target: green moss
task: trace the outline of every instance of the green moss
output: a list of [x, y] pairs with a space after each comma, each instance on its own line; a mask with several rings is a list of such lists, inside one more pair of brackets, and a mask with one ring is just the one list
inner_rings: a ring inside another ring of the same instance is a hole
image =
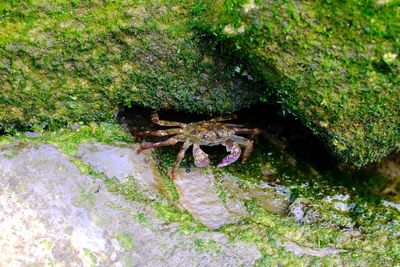
[[[386, 207], [381, 196], [373, 194], [371, 185], [380, 180], [371, 171], [367, 177], [366, 171], [351, 173], [335, 169], [317, 168], [313, 165], [296, 158], [270, 144], [257, 144], [249, 161], [245, 164], [236, 163], [219, 170], [213, 170], [218, 177], [226, 172], [230, 173], [243, 191], [250, 190], [256, 185], [268, 184], [277, 185], [283, 190], [292, 203], [299, 199], [305, 216], [300, 219], [296, 219], [295, 215], [288, 210], [285, 214], [274, 214], [265, 210], [261, 204], [255, 199], [245, 201], [246, 207], [251, 216], [242, 220], [237, 224], [225, 226], [219, 230], [233, 241], [255, 243], [263, 255], [257, 264], [264, 266], [281, 264], [286, 265], [337, 265], [344, 262], [355, 267], [361, 262], [367, 265], [373, 264], [377, 261], [384, 265], [389, 265], [398, 260], [400, 256], [393, 247], [397, 247], [395, 235], [400, 228], [400, 212], [394, 208]], [[171, 206], [166, 211], [164, 206], [160, 216], [173, 222], [185, 222], [189, 233], [193, 231], [205, 231], [191, 225], [190, 220], [182, 219], [182, 213]], [[342, 252], [336, 254], [319, 257], [307, 255], [300, 257], [285, 249], [285, 245], [293, 243], [298, 245], [300, 249], [311, 249], [318, 252], [327, 250]], [[172, 148], [165, 148], [155, 150], [164, 171], [171, 167], [176, 158], [177, 150]], [[182, 163], [181, 167], [192, 166], [192, 159], [188, 154]], [[272, 176], [265, 176], [263, 170], [267, 167], [274, 172]], [[226, 195], [230, 192], [219, 185], [220, 194]], [[203, 247], [204, 240], [195, 243], [199, 250]], [[221, 158], [222, 153], [210, 156]]]
[[105, 180], [108, 190], [123, 195], [128, 199], [131, 201], [140, 202], [150, 204], [153, 202], [141, 192], [136, 180], [132, 179], [128, 179], [128, 181], [124, 183], [120, 182], [118, 179], [114, 178], [108, 178]]
[[[62, 128], [56, 131], [45, 131], [36, 134], [39, 136], [30, 136], [23, 132], [15, 132], [14, 135], [6, 135], [0, 136], [0, 144], [9, 144], [16, 140], [40, 143], [50, 143], [59, 147], [64, 154], [71, 156], [75, 154], [80, 144], [87, 142], [100, 142], [108, 144], [115, 144], [119, 142], [132, 142], [132, 137], [122, 129], [120, 125], [113, 123], [90, 123], [89, 125], [79, 124], [75, 124], [69, 127]], [[23, 143], [19, 144], [23, 146]]]
[[[361, 262], [367, 265], [373, 264], [377, 261], [384, 265], [389, 265], [399, 259], [400, 255], [391, 246], [397, 247], [396, 240], [393, 236], [400, 228], [400, 212], [394, 208], [385, 207], [381, 196], [373, 195], [370, 185], [378, 178], [374, 175], [366, 176], [366, 171], [358, 173], [350, 173], [335, 169], [318, 169], [314, 166], [268, 144], [258, 144], [248, 163], [244, 164], [236, 163], [217, 171], [228, 172], [235, 178], [242, 190], [248, 191], [256, 185], [269, 184], [284, 188], [292, 205], [299, 199], [304, 213], [303, 217], [296, 218], [290, 205], [286, 214], [282, 215], [270, 213], [255, 199], [244, 201], [250, 216], [241, 220], [237, 225], [228, 225], [219, 230], [234, 241], [238, 240], [257, 244], [263, 255], [258, 264], [264, 266], [281, 264], [286, 265], [336, 265], [345, 262], [349, 265], [356, 266]], [[285, 249], [285, 244], [296, 244], [300, 248], [318, 251], [322, 249], [341, 250], [338, 254], [321, 257], [306, 255], [300, 257]], [[266, 166], [273, 171], [273, 175], [265, 176], [263, 170]]]
[[79, 205], [87, 205], [91, 207], [94, 207], [95, 201], [94, 191], [93, 193], [92, 190], [80, 187], [80, 196], [78, 202]]
[[146, 214], [140, 213], [139, 213], [135, 215], [135, 217], [137, 220], [139, 222], [144, 225], [145, 225], [150, 228], [151, 224], [150, 220], [144, 215]]
[[222, 250], [221, 249], [218, 243], [214, 240], [209, 240], [199, 239], [199, 238], [194, 240], [194, 244], [196, 251], [198, 251], [200, 253], [213, 252], [218, 253]]
[[254, 76], [262, 80], [272, 87], [278, 99], [288, 111], [297, 117], [325, 142], [332, 152], [352, 165], [361, 166], [376, 161], [394, 150], [400, 139], [400, 65], [399, 56], [400, 16], [397, 0], [386, 4], [368, 0], [357, 0], [341, 2], [323, 1], [252, 1], [230, 0], [228, 1], [201, 1], [195, 9], [198, 17], [197, 27], [213, 34], [244, 61]]
[[[165, 153], [158, 153], [154, 155], [154, 159], [157, 163], [158, 171], [162, 180], [163, 186], [160, 190], [162, 193], [169, 201], [174, 202], [178, 201], [179, 195], [172, 180], [169, 177], [169, 172], [173, 165], [176, 160], [176, 155], [173, 149], [166, 148], [166, 149], [161, 150]], [[184, 159], [182, 164], [186, 164], [186, 160]]]
[[42, 247], [48, 250], [50, 250], [53, 246], [53, 245], [50, 241], [46, 240], [43, 240], [40, 244]]
[[116, 238], [121, 246], [122, 247], [129, 250], [133, 249], [135, 247], [134, 243], [133, 238], [130, 234], [120, 233], [119, 232], [116, 236]]
[[184, 2], [176, 1], [159, 2], [147, 1], [92, 1], [90, 5], [84, 2], [40, 1], [3, 1], [0, 6], [0, 129], [10, 133], [16, 127], [58, 127], [72, 121], [111, 120], [120, 107], [130, 107], [136, 104], [157, 109], [166, 108], [202, 113], [222, 113], [231, 112], [254, 103], [259, 96], [255, 88], [261, 85], [236, 75], [234, 70], [235, 62], [224, 60], [211, 47], [194, 35], [189, 25], [191, 1]]
[[84, 248], [84, 255], [87, 261], [86, 264], [89, 264], [89, 266], [93, 266], [93, 267], [97, 265], [98, 264], [96, 255], [90, 250], [86, 248]]

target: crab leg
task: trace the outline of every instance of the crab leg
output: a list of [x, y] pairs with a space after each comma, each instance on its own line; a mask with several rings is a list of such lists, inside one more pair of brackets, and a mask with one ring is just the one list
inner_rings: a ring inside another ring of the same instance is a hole
[[175, 174], [176, 170], [178, 167], [180, 163], [184, 157], [186, 150], [193, 144], [188, 140], [186, 140], [180, 150], [178, 154], [176, 162], [174, 164], [173, 168], [172, 168], [170, 177], [173, 179], [175, 179]]
[[135, 136], [139, 137], [148, 136], [165, 136], [178, 134], [182, 133], [182, 129], [177, 128], [173, 128], [173, 129], [160, 130], [150, 131], [144, 131], [136, 133], [135, 132]]
[[208, 158], [208, 155], [202, 150], [198, 144], [194, 144], [193, 146], [193, 150], [194, 162], [197, 167], [204, 167], [209, 166], [210, 162]]
[[169, 121], [160, 120], [158, 115], [157, 111], [153, 110], [151, 113], [151, 119], [153, 123], [163, 126], [176, 126], [182, 128], [186, 126], [186, 124], [185, 123]]
[[235, 114], [231, 114], [229, 115], [216, 117], [216, 118], [211, 119], [211, 121], [219, 121], [217, 122], [226, 121], [233, 120], [237, 118], [237, 115]]
[[240, 145], [244, 146], [245, 148], [243, 155], [242, 162], [243, 162], [247, 161], [250, 155], [253, 150], [253, 146], [252, 141], [249, 140], [245, 138], [240, 136], [232, 135], [231, 137], [233, 141], [239, 144]]
[[181, 142], [183, 137], [178, 135], [179, 136], [172, 137], [164, 141], [159, 142], [155, 143], [145, 143], [140, 146], [137, 151], [137, 153], [140, 153], [144, 151], [149, 149], [158, 147], [174, 145], [178, 142]]
[[241, 150], [239, 145], [233, 141], [231, 140], [230, 140], [223, 142], [222, 145], [226, 146], [227, 151], [231, 153], [225, 157], [217, 166], [217, 168], [223, 167], [228, 165], [234, 162], [239, 158], [241, 154]]
[[229, 123], [224, 123], [224, 125], [234, 128], [242, 128], [246, 126], [243, 124]]
[[256, 135], [261, 133], [261, 130], [257, 128], [243, 128], [233, 127], [233, 128], [235, 132], [235, 133], [240, 134], [250, 134], [250, 140], [252, 140], [255, 136]]

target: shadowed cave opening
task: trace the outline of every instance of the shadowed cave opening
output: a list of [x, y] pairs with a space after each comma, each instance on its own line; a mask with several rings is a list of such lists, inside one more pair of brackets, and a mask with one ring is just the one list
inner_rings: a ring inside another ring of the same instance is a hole
[[[238, 118], [228, 122], [244, 124], [248, 128], [258, 128], [262, 130], [262, 134], [256, 137], [254, 143], [255, 147], [266, 142], [271, 143], [300, 159], [317, 165], [323, 168], [335, 166], [340, 162], [331, 155], [320, 140], [298, 120], [293, 116], [284, 111], [281, 105], [277, 104], [259, 104], [234, 113]], [[118, 116], [118, 120], [133, 134], [140, 131], [147, 130], [167, 129], [172, 127], [165, 127], [156, 125], [152, 123], [150, 117], [151, 109], [135, 106], [135, 107], [123, 110]], [[177, 121], [187, 123], [204, 120], [208, 120], [219, 115], [212, 116], [186, 113], [169, 110], [161, 110], [158, 113], [161, 120]], [[219, 147], [204, 147], [204, 149], [221, 150], [225, 149], [221, 146]], [[153, 138], [147, 137], [148, 140], [160, 140], [160, 138]]]
[[[331, 155], [320, 139], [319, 139], [297, 119], [292, 115], [287, 113], [281, 104], [258, 104], [234, 113], [239, 117], [231, 122], [243, 124], [248, 128], [260, 128], [263, 132], [254, 139], [254, 150], [265, 151], [272, 147], [294, 158], [299, 168], [305, 165], [310, 169], [314, 169], [324, 175], [323, 181], [335, 186], [342, 186], [367, 198], [385, 198], [394, 201], [399, 201], [399, 194], [395, 192], [385, 192], [385, 188], [390, 186], [391, 180], [381, 175], [378, 171], [379, 164], [371, 165], [359, 170], [354, 169], [346, 165]], [[118, 120], [126, 130], [133, 134], [145, 130], [154, 130], [171, 128], [153, 124], [150, 117], [151, 109], [136, 106], [122, 110], [118, 115]], [[161, 120], [177, 121], [187, 123], [210, 119], [217, 116], [211, 116], [179, 112], [171, 110], [162, 110], [158, 112]], [[213, 166], [217, 164], [227, 153], [222, 145], [210, 147], [202, 146], [203, 150], [209, 155]], [[190, 148], [185, 155], [185, 160], [181, 164], [188, 172], [193, 164], [193, 157]], [[179, 143], [172, 147], [159, 148], [177, 155], [182, 143]], [[143, 141], [153, 142], [167, 139], [167, 137], [145, 137]], [[398, 156], [392, 155], [389, 159]], [[274, 183], [276, 181], [266, 181]]]

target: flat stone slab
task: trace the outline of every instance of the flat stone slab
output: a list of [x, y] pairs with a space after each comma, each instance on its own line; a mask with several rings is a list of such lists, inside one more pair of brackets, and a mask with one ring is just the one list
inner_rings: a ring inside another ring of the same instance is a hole
[[129, 177], [133, 177], [143, 190], [147, 191], [148, 196], [156, 194], [158, 192], [159, 176], [155, 169], [154, 163], [150, 158], [149, 154], [145, 153], [137, 154], [136, 149], [140, 146], [136, 144], [129, 148], [125, 147], [119, 147], [98, 143], [84, 143], [78, 147], [77, 157], [94, 168], [95, 171], [103, 173], [109, 178], [116, 178], [122, 182], [126, 182]]
[[[125, 200], [122, 196], [109, 192], [102, 181], [81, 173], [75, 165], [54, 146], [46, 144], [37, 145], [27, 144], [19, 144], [1, 149], [0, 156], [0, 262], [6, 266], [31, 265], [46, 265], [79, 266], [83, 265], [118, 266], [225, 266], [253, 265], [261, 256], [255, 245], [229, 241], [224, 234], [216, 232], [189, 234], [181, 234], [177, 229], [177, 225], [169, 224], [156, 216], [150, 208], [142, 203]], [[204, 251], [197, 250], [194, 241], [198, 239], [215, 242], [219, 249]], [[93, 144], [94, 150], [102, 146]], [[145, 223], [137, 218], [145, 218]], [[90, 150], [90, 144], [85, 147]]]
[[205, 225], [210, 228], [215, 229], [227, 224], [236, 223], [241, 218], [248, 215], [247, 211], [242, 201], [229, 198], [221, 199], [218, 193], [214, 175], [209, 171], [201, 171], [194, 167], [190, 173], [183, 172], [179, 172], [174, 182], [179, 193], [181, 203], [194, 217]]

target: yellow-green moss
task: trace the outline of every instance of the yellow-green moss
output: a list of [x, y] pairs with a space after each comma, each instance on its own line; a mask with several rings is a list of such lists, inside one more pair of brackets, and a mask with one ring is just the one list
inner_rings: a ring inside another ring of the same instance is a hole
[[134, 248], [135, 246], [133, 238], [131, 234], [123, 233], [118, 233], [117, 235], [116, 233], [116, 238], [121, 246], [122, 247], [130, 250]]
[[189, 24], [190, 20], [191, 1], [106, 1], [96, 0], [91, 2], [76, 1], [1, 1], [0, 9], [0, 130], [11, 131], [15, 127], [31, 127], [37, 125], [44, 127], [65, 125], [69, 121], [111, 120], [119, 108], [126, 107], [136, 104], [153, 108], [170, 108], [200, 113], [222, 113], [231, 112], [254, 103], [260, 95], [255, 88], [261, 86], [236, 74], [234, 70], [236, 62], [221, 58], [213, 48], [194, 34]]
[[228, 0], [226, 1], [199, 1], [194, 11], [198, 15], [197, 25], [201, 30], [210, 32], [247, 63], [253, 74], [273, 88], [278, 99], [286, 109], [297, 117], [325, 142], [332, 152], [352, 165], [361, 166], [376, 161], [394, 150], [400, 141], [400, 38], [400, 18], [399, 1], [381, 1], [363, 0], [341, 1], [286, 1]]

